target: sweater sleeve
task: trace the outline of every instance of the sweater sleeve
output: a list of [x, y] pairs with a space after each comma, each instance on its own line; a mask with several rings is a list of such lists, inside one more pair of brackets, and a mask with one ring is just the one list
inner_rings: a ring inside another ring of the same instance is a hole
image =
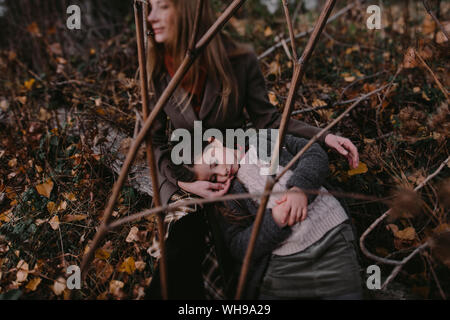
[[[266, 255], [271, 253], [276, 247], [290, 235], [291, 230], [288, 226], [281, 228], [275, 223], [272, 217], [272, 213], [271, 209], [266, 209], [253, 253], [252, 259], [257, 261]], [[241, 225], [237, 223], [230, 222], [226, 217], [220, 216], [218, 220], [226, 243], [233, 257], [242, 263], [246, 253], [253, 229], [254, 222], [249, 225]], [[225, 205], [236, 214], [243, 215], [255, 215], [257, 208], [249, 205], [250, 200], [246, 201], [239, 202], [245, 205], [239, 205], [234, 201], [227, 201]], [[237, 183], [233, 187], [232, 193], [246, 193], [245, 189]]]
[[[291, 169], [293, 173], [286, 183], [286, 188], [288, 189], [295, 186], [301, 189], [309, 190], [317, 190], [322, 186], [329, 173], [328, 161], [328, 157], [325, 151], [315, 142], [297, 161]], [[284, 145], [289, 152], [294, 156], [308, 143], [308, 140], [302, 138], [298, 138], [291, 135], [286, 135], [285, 138]], [[316, 195], [310, 194], [308, 198], [309, 203], [313, 201]]]
[[[170, 164], [170, 159], [171, 149], [169, 145], [166, 130], [167, 117], [164, 111], [161, 110], [157, 115], [150, 130], [151, 134], [151, 139], [154, 151], [156, 165], [158, 170], [159, 190], [166, 184], [173, 184], [174, 188], [168, 188], [173, 190], [178, 189], [177, 181], [171, 169]], [[156, 103], [155, 99], [151, 99], [149, 104], [152, 110]], [[161, 194], [161, 197], [170, 198], [171, 195], [165, 195]], [[165, 202], [163, 198], [163, 202]]]
[[[252, 121], [256, 128], [260, 129], [265, 128], [279, 128], [281, 122], [282, 114], [278, 112], [277, 108], [270, 103], [268, 99], [266, 86], [264, 77], [261, 70], [257, 57], [254, 52], [249, 54], [247, 70], [246, 108]], [[322, 129], [307, 124], [304, 122], [291, 118], [288, 125], [287, 132], [294, 135], [301, 137], [311, 138]], [[324, 142], [326, 135], [330, 132], [325, 132], [319, 139], [320, 142]]]

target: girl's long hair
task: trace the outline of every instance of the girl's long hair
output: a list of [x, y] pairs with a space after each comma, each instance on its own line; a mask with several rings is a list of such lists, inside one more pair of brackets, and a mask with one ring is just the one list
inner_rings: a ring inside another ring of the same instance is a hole
[[[251, 47], [247, 45], [235, 42], [231, 37], [220, 31], [206, 47], [191, 67], [183, 79], [190, 89], [194, 88], [198, 85], [201, 65], [206, 70], [207, 78], [211, 81], [215, 81], [218, 86], [221, 87], [221, 111], [225, 113], [231, 97], [234, 96], [237, 103], [237, 87], [231, 66], [230, 59], [250, 51]], [[150, 36], [147, 63], [147, 70], [149, 81], [149, 86], [151, 94], [161, 94], [161, 92], [157, 93], [155, 89], [155, 82], [160, 82], [164, 73], [164, 50], [168, 50], [168, 54], [173, 58], [175, 71], [186, 55], [191, 37], [193, 33], [194, 24], [197, 1], [189, 0], [170, 0], [174, 4], [176, 17], [174, 38], [170, 48], [164, 48], [163, 44], [157, 43]], [[202, 15], [199, 24], [199, 36], [200, 38], [215, 21], [216, 17], [210, 5], [210, 0], [203, 1]], [[179, 103], [186, 101], [185, 108], [191, 103], [192, 96], [187, 93], [181, 99]]]

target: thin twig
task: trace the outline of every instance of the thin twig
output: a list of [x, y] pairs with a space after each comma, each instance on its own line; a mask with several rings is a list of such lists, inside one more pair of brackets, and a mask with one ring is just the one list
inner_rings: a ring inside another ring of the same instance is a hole
[[290, 17], [288, 5], [287, 0], [282, 0], [285, 16], [287, 22], [289, 33], [290, 40], [292, 52], [292, 59], [294, 60], [298, 60], [298, 59], [295, 42], [294, 33], [292, 23], [292, 21]]
[[428, 14], [432, 17], [443, 33], [447, 40], [448, 42], [450, 39], [450, 37], [444, 26], [442, 25], [436, 16], [431, 9], [431, 7], [427, 0], [422, 0], [423, 4]]
[[381, 287], [383, 291], [387, 286], [397, 275], [406, 263], [412, 259], [415, 255], [429, 246], [429, 242], [425, 242], [414, 250], [411, 254], [406, 257], [401, 261], [399, 261], [399, 263], [394, 269], [385, 281]]
[[372, 95], [385, 89], [389, 85], [385, 85], [375, 90], [362, 96], [350, 106], [339, 116], [332, 122], [323, 129], [318, 133], [311, 139], [309, 141], [291, 160], [284, 168], [283, 170], [274, 180], [275, 183], [279, 181], [281, 178], [295, 163], [306, 151], [312, 144], [316, 141], [327, 131], [337, 124], [339, 121], [362, 101], [366, 99]]
[[[185, 207], [198, 205], [202, 205], [210, 203], [220, 202], [252, 198], [260, 198], [266, 194], [275, 195], [281, 195], [286, 193], [286, 191], [269, 191], [271, 192], [255, 193], [250, 193], [230, 194], [215, 198], [198, 198], [180, 201], [175, 204], [170, 204], [155, 208], [145, 210], [141, 212], [133, 214], [133, 215], [116, 220], [109, 225], [109, 231], [121, 225], [135, 221], [147, 216], [163, 211], [171, 211], [175, 210], [179, 207]], [[383, 199], [378, 198], [361, 194], [332, 191], [328, 191], [326, 192], [318, 190], [303, 190], [302, 192], [306, 194], [325, 195], [332, 195], [336, 197], [358, 199], [358, 200], [377, 201], [383, 201]], [[301, 192], [299, 191], [288, 191], [291, 192]]]
[[[338, 18], [351, 9], [355, 6], [355, 3], [353, 3], [348, 5], [340, 10], [327, 21], [327, 24], [330, 23]], [[259, 60], [262, 59], [267, 56], [273, 52], [283, 44], [280, 40], [279, 42], [274, 45], [265, 51], [260, 55], [258, 57]], [[296, 35], [295, 36], [296, 39], [306, 36], [311, 33], [314, 29], [314, 27], [304, 32], [302, 32]], [[288, 38], [283, 39], [287, 42], [288, 42], [292, 41]]]
[[[360, 237], [360, 247], [365, 256], [381, 263], [395, 265], [399, 265], [403, 262], [396, 260], [386, 259], [373, 254], [367, 250], [364, 242], [369, 233], [375, 229], [375, 227], [389, 215], [392, 209], [389, 209], [372, 223]], [[450, 160], [450, 156], [445, 160], [443, 161], [439, 167], [415, 188], [414, 191], [418, 191], [424, 186], [442, 170], [447, 164]]]
[[440, 284], [440, 282], [438, 278], [432, 265], [432, 264], [431, 260], [428, 254], [426, 254], [424, 255], [428, 263], [432, 274], [439, 291], [441, 296], [443, 300], [447, 300], [446, 294], [444, 292]]
[[383, 135], [383, 133], [379, 124], [379, 121], [380, 111], [384, 102], [386, 99], [386, 98], [391, 91], [393, 84], [397, 77], [399, 75], [403, 68], [402, 66], [399, 66], [394, 76], [390, 82], [389, 81], [389, 86], [376, 108], [376, 119], [375, 117], [376, 124], [378, 137]]
[[[287, 100], [283, 112], [279, 129], [279, 132], [272, 156], [271, 163], [270, 172], [277, 172], [275, 167], [278, 162], [279, 153], [291, 115], [295, 95], [302, 80], [306, 65], [310, 58], [315, 47], [326, 24], [330, 14], [335, 4], [336, 0], [328, 0], [324, 6], [315, 26], [313, 31], [300, 59], [294, 62], [294, 70]], [[266, 207], [270, 196], [266, 195], [261, 199], [254, 223], [252, 232], [243, 262], [236, 293], [236, 299], [240, 299], [243, 294], [252, 256], [263, 218]], [[271, 191], [274, 185], [274, 180], [272, 176], [268, 176], [266, 180], [265, 192]]]
[[[81, 265], [82, 276], [85, 276], [86, 269], [93, 259], [95, 250], [98, 248], [108, 228], [108, 224], [110, 221], [112, 212], [126, 178], [140, 146], [148, 135], [147, 133], [150, 129], [157, 115], [161, 110], [172, 95], [192, 65], [198, 54], [189, 55], [187, 54], [166, 88], [159, 98], [152, 111], [145, 121], [141, 130], [129, 150], [122, 167], [118, 178], [114, 186], [103, 215], [103, 221], [96, 233], [89, 250], [83, 258]], [[234, 0], [196, 44], [194, 52], [197, 53], [203, 50], [211, 40], [221, 29], [236, 11], [241, 7], [245, 0]]]
[[450, 102], [449, 96], [447, 91], [439, 80], [431, 69], [420, 55], [416, 50], [414, 50], [415, 54], [415, 56], [419, 58], [419, 60], [424, 67], [429, 71], [439, 88], [449, 102]]

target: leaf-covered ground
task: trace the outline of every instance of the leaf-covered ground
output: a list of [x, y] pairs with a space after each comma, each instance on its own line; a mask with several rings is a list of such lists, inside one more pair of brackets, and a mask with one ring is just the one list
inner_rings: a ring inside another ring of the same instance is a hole
[[[365, 5], [356, 6], [327, 26], [309, 63], [295, 103], [296, 118], [323, 128], [350, 105], [346, 102], [387, 84], [391, 86], [361, 103], [332, 130], [352, 140], [359, 149], [361, 166], [351, 171], [345, 159], [329, 150], [331, 183], [345, 192], [374, 196], [373, 200], [346, 199], [359, 236], [391, 205], [396, 208], [396, 217], [377, 226], [365, 241], [367, 249], [378, 256], [400, 259], [413, 251], [415, 247], [433, 238], [437, 245], [412, 259], [397, 276], [394, 285], [400, 285], [409, 297], [439, 299], [450, 292], [449, 264], [448, 238], [436, 236], [449, 229], [450, 169], [448, 165], [418, 192], [396, 191], [400, 187], [411, 190], [437, 169], [449, 155], [448, 139], [450, 132], [448, 102], [434, 78], [449, 88], [449, 43], [419, 1], [410, 1], [408, 12], [403, 1], [390, 1], [383, 8], [383, 30], [367, 30]], [[63, 41], [64, 26], [44, 18], [30, 21], [17, 30], [17, 41], [11, 41], [0, 50], [0, 291], [2, 298], [43, 299], [69, 299], [71, 291], [65, 285], [65, 272], [68, 265], [79, 264], [102, 219], [102, 212], [117, 176], [111, 172], [104, 155], [93, 152], [92, 147], [102, 135], [86, 126], [82, 136], [69, 135], [71, 127], [87, 125], [79, 121], [87, 117], [105, 121], [132, 136], [135, 123], [135, 109], [140, 109], [139, 92], [136, 79], [137, 57], [131, 1], [130, 8], [123, 17], [119, 30], [74, 49], [73, 41]], [[115, 230], [109, 234], [97, 252], [86, 281], [75, 297], [86, 299], [141, 299], [151, 278], [154, 262], [147, 251], [155, 226], [154, 216]], [[248, 2], [226, 29], [236, 38], [253, 44], [257, 53], [261, 53], [288, 35], [283, 12], [270, 13], [255, 0]], [[282, 47], [260, 60], [267, 83], [271, 102], [281, 109], [287, 96], [293, 66]], [[126, 185], [115, 208], [114, 217], [123, 217], [150, 207], [152, 199]], [[294, 23], [296, 33], [307, 31], [313, 24], [319, 13], [299, 10]], [[440, 20], [444, 26], [450, 27], [450, 6], [444, 1], [441, 5]], [[55, 114], [59, 108], [71, 109], [73, 117], [57, 122]], [[374, 262], [360, 253], [364, 280], [366, 267]], [[307, 35], [296, 42], [300, 54], [307, 41]], [[381, 264], [382, 276], [387, 277], [393, 268]], [[377, 298], [378, 294], [367, 291], [367, 298]], [[215, 7], [223, 6], [219, 0]]]

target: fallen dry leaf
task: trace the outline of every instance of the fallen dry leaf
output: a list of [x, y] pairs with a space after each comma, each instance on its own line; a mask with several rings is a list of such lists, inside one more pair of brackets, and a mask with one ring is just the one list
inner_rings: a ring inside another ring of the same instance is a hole
[[416, 60], [416, 56], [414, 48], [410, 47], [406, 51], [403, 62], [403, 67], [407, 69], [409, 69], [414, 68], [418, 66], [418, 61]]
[[118, 270], [120, 272], [124, 272], [130, 274], [134, 273], [135, 269], [135, 261], [133, 257], [129, 257], [124, 260], [124, 261], [120, 266]]
[[124, 283], [122, 281], [116, 280], [111, 280], [110, 283], [109, 289], [109, 293], [114, 295], [115, 296], [119, 296], [120, 294], [120, 290], [124, 287]]
[[29, 271], [29, 265], [24, 260], [20, 260], [18, 264], [17, 263], [17, 268], [18, 270], [16, 276], [16, 281], [19, 283], [26, 281]]
[[87, 215], [85, 214], [75, 215], [69, 214], [71, 215], [67, 215], [62, 218], [62, 221], [66, 222], [81, 221], [87, 218]]
[[36, 189], [39, 194], [48, 198], [49, 198], [54, 185], [52, 180], [51, 179], [47, 179], [46, 182], [43, 183], [36, 186]]
[[59, 219], [57, 215], [56, 215], [54, 216], [53, 216], [49, 222], [50, 225], [53, 230], [57, 230], [59, 227]]
[[125, 241], [128, 243], [130, 243], [134, 241], [139, 241], [139, 237], [138, 234], [139, 230], [136, 226], [132, 227]]
[[70, 201], [75, 201], [76, 199], [76, 195], [75, 197], [74, 193], [64, 193], [62, 194], [64, 198]]
[[54, 281], [54, 283], [51, 287], [52, 291], [58, 296], [62, 294], [66, 288], [66, 281], [63, 277], [59, 277], [58, 279]]
[[101, 248], [99, 249], [97, 249], [95, 253], [95, 258], [100, 259], [106, 260], [110, 257], [111, 253], [108, 251]]
[[348, 175], [351, 176], [355, 175], [362, 174], [366, 173], [368, 170], [367, 166], [364, 162], [360, 161], [358, 167], [354, 169], [348, 170]]
[[26, 288], [30, 290], [31, 291], [35, 291], [40, 283], [41, 283], [42, 279], [38, 277], [36, 277], [29, 281], [27, 285], [26, 284]]

